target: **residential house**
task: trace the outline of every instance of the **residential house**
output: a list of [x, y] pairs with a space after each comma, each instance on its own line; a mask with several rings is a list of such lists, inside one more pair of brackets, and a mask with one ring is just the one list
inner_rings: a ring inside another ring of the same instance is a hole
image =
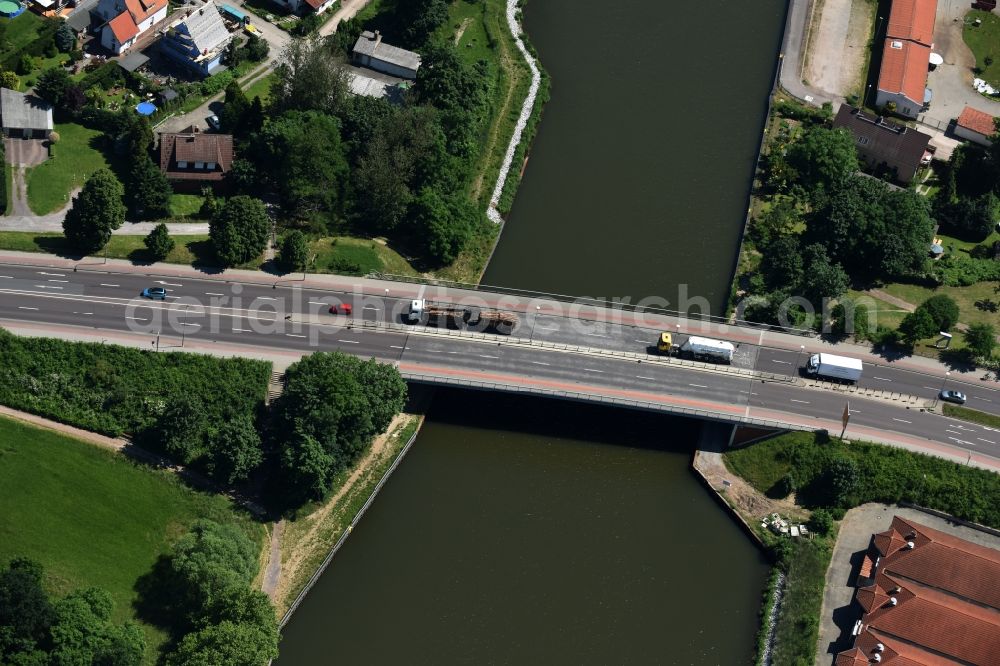
[[180, 133], [160, 133], [160, 168], [177, 191], [199, 191], [204, 185], [219, 189], [231, 168], [234, 157], [233, 137], [229, 135], [200, 132], [196, 126]]
[[0, 88], [0, 123], [4, 137], [31, 139], [45, 139], [53, 129], [53, 115], [51, 105], [37, 97], [5, 88]]
[[936, 0], [893, 0], [887, 27], [887, 36], [884, 43], [875, 104], [880, 107], [895, 103], [895, 112], [914, 119], [930, 101], [931, 93], [926, 85], [933, 40], [933, 32], [937, 5]]
[[405, 79], [415, 79], [421, 62], [419, 54], [384, 43], [380, 31], [363, 31], [353, 48], [352, 57], [354, 64], [365, 67], [397, 77]]
[[215, 3], [209, 2], [170, 26], [160, 43], [161, 53], [205, 77], [221, 66], [227, 45], [233, 39]]
[[1000, 557], [1000, 551], [973, 543], [894, 515], [889, 530], [873, 535], [871, 546], [864, 560], [855, 599], [863, 614], [855, 627], [853, 647], [838, 654], [835, 659], [835, 666], [867, 666], [876, 663], [887, 666], [993, 665], [1000, 654]]
[[959, 137], [987, 147], [992, 145], [990, 138], [997, 130], [994, 117], [985, 112], [966, 106], [957, 119], [953, 134]]
[[101, 45], [116, 55], [120, 55], [134, 45], [140, 36], [147, 32], [153, 25], [167, 17], [168, 0], [99, 0], [97, 7], [93, 11], [104, 24], [101, 29]]
[[279, 5], [287, 8], [291, 12], [302, 15], [312, 12], [320, 14], [331, 8], [336, 2], [336, 0], [273, 0]]
[[841, 105], [833, 122], [834, 128], [844, 128], [851, 132], [855, 140], [855, 147], [859, 155], [870, 168], [875, 169], [884, 168], [894, 172], [898, 181], [905, 184], [911, 182], [922, 163], [928, 162], [930, 154], [927, 149], [931, 137], [917, 130], [889, 121], [884, 118], [868, 114], [845, 104]]

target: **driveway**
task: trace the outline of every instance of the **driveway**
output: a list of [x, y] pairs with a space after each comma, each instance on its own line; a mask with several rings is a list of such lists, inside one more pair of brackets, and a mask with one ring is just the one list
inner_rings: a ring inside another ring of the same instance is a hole
[[44, 140], [34, 139], [27, 139], [5, 138], [4, 143], [6, 162], [14, 166], [30, 167], [39, 165], [49, 158], [49, 152]]
[[1000, 549], [1000, 538], [974, 529], [951, 523], [941, 518], [917, 510], [872, 503], [848, 511], [843, 520], [827, 574], [820, 620], [820, 633], [816, 664], [826, 666], [832, 664], [835, 653], [849, 648], [853, 641], [852, 631], [854, 624], [860, 617], [860, 609], [852, 603], [855, 589], [852, 585], [860, 568], [861, 560], [870, 543], [871, 535], [889, 528], [893, 516], [897, 515], [938, 530], [990, 548]]
[[808, 42], [808, 48], [803, 69], [803, 79], [808, 85], [834, 97], [846, 97], [860, 92], [862, 85], [861, 81], [868, 53], [868, 37], [873, 23], [874, 7], [868, 0], [824, 0], [815, 4]]
[[930, 109], [919, 118], [923, 121], [942, 128], [954, 120], [966, 105], [1000, 117], [1000, 101], [993, 101], [980, 94], [972, 88], [975, 59], [962, 37], [963, 18], [970, 8], [968, 0], [939, 0], [934, 35], [934, 51], [943, 57], [944, 63], [928, 74], [928, 86], [934, 92]]

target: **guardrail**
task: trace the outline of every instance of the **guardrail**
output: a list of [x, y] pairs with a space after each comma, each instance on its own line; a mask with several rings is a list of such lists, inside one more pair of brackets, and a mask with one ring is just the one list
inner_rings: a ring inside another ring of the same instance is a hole
[[422, 384], [458, 387], [489, 391], [502, 391], [511, 393], [603, 404], [611, 406], [662, 412], [720, 422], [750, 425], [775, 429], [805, 431], [815, 430], [807, 426], [774, 420], [728, 414], [707, 410], [682, 407], [647, 401], [611, 397], [578, 392], [549, 389], [507, 383], [465, 379], [456, 379], [421, 373], [401, 371], [402, 376], [409, 381]]

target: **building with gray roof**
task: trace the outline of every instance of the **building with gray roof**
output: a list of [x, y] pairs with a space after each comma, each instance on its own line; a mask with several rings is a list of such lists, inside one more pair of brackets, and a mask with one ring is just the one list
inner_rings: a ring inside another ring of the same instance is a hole
[[191, 12], [188, 16], [172, 25], [160, 43], [162, 52], [169, 57], [185, 65], [203, 75], [209, 75], [221, 65], [225, 50], [233, 38], [215, 4], [209, 3]]
[[377, 31], [373, 32], [366, 31], [361, 34], [353, 48], [352, 56], [355, 64], [398, 77], [406, 79], [415, 79], [421, 62], [419, 54], [383, 42], [381, 34]]
[[5, 137], [36, 139], [45, 139], [53, 129], [53, 115], [51, 105], [32, 95], [17, 92], [3, 87], [0, 91], [0, 123]]

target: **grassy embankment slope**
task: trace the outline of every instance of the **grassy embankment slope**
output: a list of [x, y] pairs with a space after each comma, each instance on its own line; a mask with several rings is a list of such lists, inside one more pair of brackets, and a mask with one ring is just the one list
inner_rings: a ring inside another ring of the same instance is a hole
[[[63, 435], [0, 417], [0, 481], [4, 507], [0, 515], [0, 564], [15, 556], [28, 556], [45, 566], [47, 585], [56, 596], [89, 585], [105, 588], [115, 601], [115, 620], [137, 619], [132, 608], [137, 580], [150, 571], [157, 558], [199, 517], [238, 525], [256, 541], [262, 541], [263, 528], [235, 511], [226, 498], [187, 489], [173, 474], [137, 465], [120, 455]], [[141, 624], [148, 642], [145, 663], [154, 663], [159, 645], [167, 638], [161, 629]]]

